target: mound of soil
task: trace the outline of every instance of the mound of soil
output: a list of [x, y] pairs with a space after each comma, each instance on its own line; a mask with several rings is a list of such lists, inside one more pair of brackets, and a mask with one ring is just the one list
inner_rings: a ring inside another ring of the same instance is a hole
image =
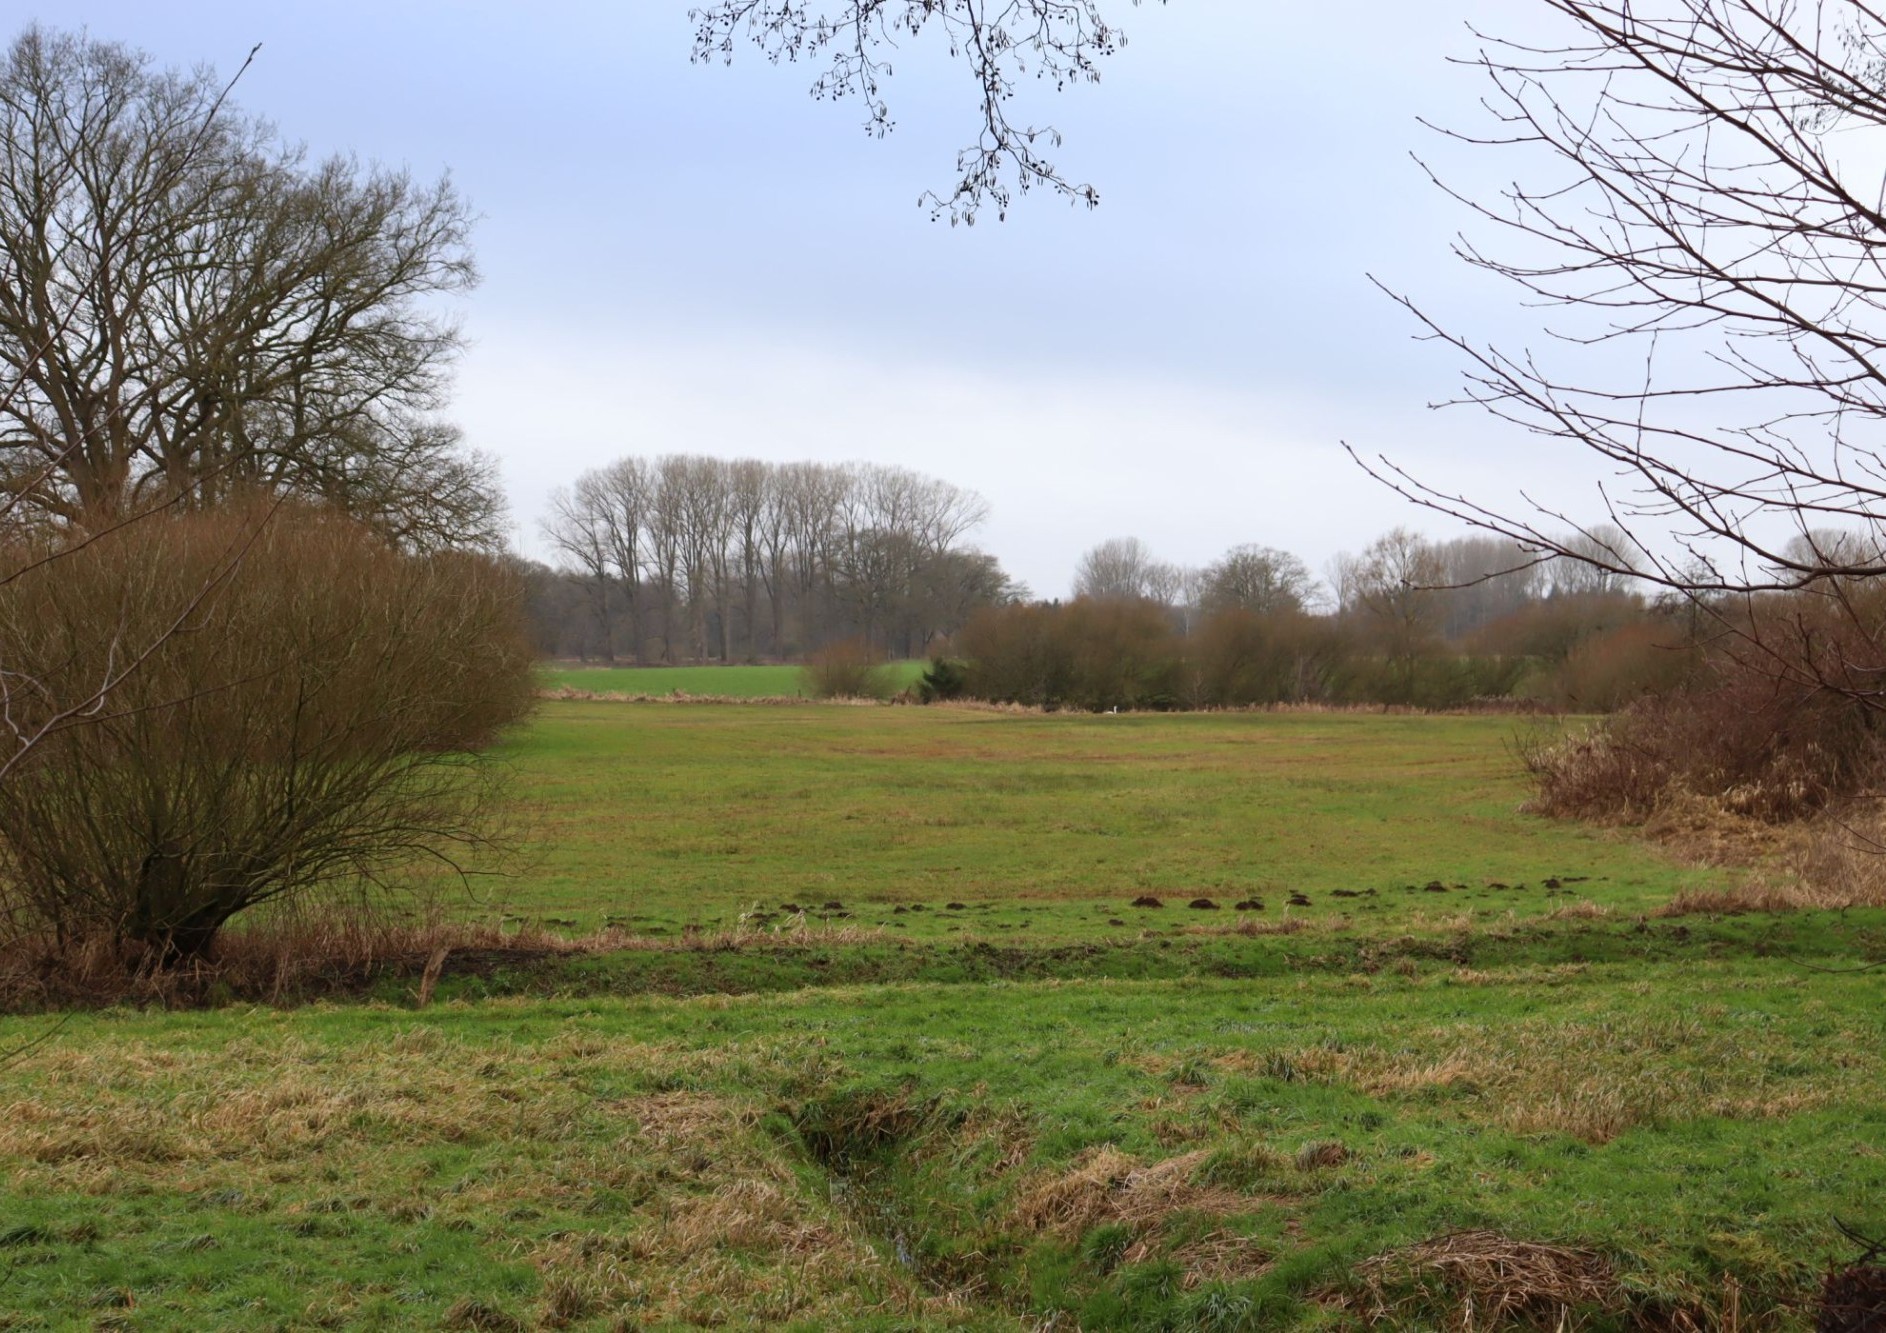
[[1240, 901], [1234, 904], [1234, 910], [1241, 911], [1261, 911], [1265, 910], [1263, 902], [1257, 898], [1251, 897]]
[[1150, 895], [1142, 895], [1133, 899], [1130, 905], [1139, 908], [1163, 908], [1162, 900]]
[[1219, 905], [1208, 897], [1198, 897], [1188, 903], [1189, 908], [1197, 910], [1219, 910]]

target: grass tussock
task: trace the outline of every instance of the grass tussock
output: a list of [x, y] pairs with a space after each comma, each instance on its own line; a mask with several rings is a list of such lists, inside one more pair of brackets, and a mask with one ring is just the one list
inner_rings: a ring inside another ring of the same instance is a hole
[[1367, 1325], [1403, 1328], [1438, 1326], [1452, 1329], [1525, 1328], [1557, 1330], [1575, 1327], [1579, 1315], [1622, 1312], [1626, 1303], [1612, 1265], [1601, 1255], [1591, 1250], [1514, 1239], [1494, 1231], [1476, 1230], [1449, 1234], [1381, 1254], [1356, 1266], [1361, 1292], [1347, 1302]]
[[1688, 890], [1679, 893], [1667, 904], [1654, 910], [1650, 915], [1660, 918], [1677, 918], [1689, 916], [1721, 917], [1748, 914], [1768, 914], [1847, 905], [1802, 886], [1767, 882], [1756, 882], [1726, 889]]
[[1198, 1183], [1197, 1176], [1211, 1154], [1196, 1150], [1147, 1165], [1108, 1144], [1084, 1152], [1064, 1170], [1047, 1174], [1021, 1187], [1012, 1211], [1012, 1224], [1020, 1229], [1073, 1240], [1102, 1225], [1124, 1225], [1138, 1229], [1153, 1229], [1182, 1213], [1226, 1216], [1249, 1212], [1262, 1205], [1262, 1201], [1219, 1186]]
[[[1182, 1289], [1191, 1291], [1207, 1284], [1247, 1281], [1268, 1272], [1276, 1259], [1269, 1249], [1250, 1237], [1223, 1230], [1216, 1230], [1196, 1240], [1179, 1245], [1166, 1253], [1164, 1259], [1183, 1270]], [[1128, 1248], [1121, 1257], [1125, 1263], [1137, 1263], [1154, 1256], [1152, 1242], [1147, 1238]]]
[[1886, 814], [1872, 806], [1829, 813], [1791, 830], [1773, 831], [1762, 845], [1767, 853], [1762, 874], [1732, 887], [1682, 890], [1650, 914], [1659, 917], [1708, 916], [1713, 917], [1886, 906]]
[[1689, 865], [1704, 867], [1736, 867], [1752, 865], [1782, 852], [1799, 838], [1803, 824], [1764, 820], [1734, 808], [1720, 796], [1707, 796], [1680, 789], [1669, 790], [1653, 811], [1641, 822], [1644, 835]]

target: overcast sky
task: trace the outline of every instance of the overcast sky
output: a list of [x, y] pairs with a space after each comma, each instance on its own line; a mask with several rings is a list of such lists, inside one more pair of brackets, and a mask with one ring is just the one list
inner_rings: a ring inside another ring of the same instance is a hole
[[500, 457], [523, 551], [541, 554], [536, 527], [549, 491], [622, 454], [671, 452], [901, 464], [981, 492], [993, 515], [975, 539], [1042, 595], [1064, 594], [1080, 552], [1111, 536], [1139, 535], [1164, 558], [1199, 565], [1246, 541], [1292, 549], [1316, 568], [1398, 523], [1453, 534], [1359, 474], [1340, 446], [1387, 455], [1429, 480], [1499, 501], [1525, 489], [1596, 517], [1595, 471], [1465, 410], [1428, 411], [1455, 388], [1458, 367], [1368, 281], [1371, 273], [1477, 335], [1524, 342], [1528, 325], [1513, 294], [1474, 280], [1447, 250], [1467, 215], [1426, 181], [1409, 154], [1418, 151], [1471, 191], [1497, 186], [1515, 164], [1445, 142], [1416, 119], [1479, 128], [1479, 77], [1448, 60], [1476, 50], [1468, 24], [1505, 33], [1540, 22], [1528, 0], [1332, 0], [1312, 6], [1210, 0], [1111, 7], [1131, 39], [1094, 88], [1024, 90], [1016, 121], [1054, 124], [1066, 137], [1056, 163], [1102, 193], [1091, 213], [1038, 193], [969, 230], [931, 222], [916, 197], [951, 183], [954, 152], [974, 134], [975, 90], [940, 47], [899, 53], [887, 92], [898, 128], [883, 142], [865, 135], [858, 104], [812, 102], [810, 67], [773, 68], [749, 48], [730, 67], [690, 65], [689, 0], [232, 4], [178, 0], [0, 0], [0, 11], [135, 44], [168, 64], [206, 63], [230, 74], [262, 42], [237, 99], [319, 153], [343, 150], [431, 177], [447, 170], [475, 206], [481, 283], [459, 310], [469, 341], [452, 413], [475, 446]]

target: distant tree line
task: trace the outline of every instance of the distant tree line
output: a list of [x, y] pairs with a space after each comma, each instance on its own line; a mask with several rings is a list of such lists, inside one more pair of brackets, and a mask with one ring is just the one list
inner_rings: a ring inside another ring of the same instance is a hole
[[867, 464], [791, 463], [671, 454], [654, 458], [630, 457], [588, 472], [554, 496], [542, 532], [562, 568], [531, 571], [533, 620], [540, 650], [548, 655], [614, 662], [665, 663], [797, 658], [826, 644], [855, 637], [885, 656], [916, 657], [961, 627], [976, 607], [1001, 604], [1026, 595], [989, 555], [963, 542], [987, 514], [987, 503], [974, 492], [900, 468]]
[[1569, 560], [1543, 561], [1515, 543], [1483, 537], [1436, 542], [1398, 527], [1357, 553], [1337, 556], [1324, 586], [1297, 556], [1272, 548], [1245, 544], [1199, 570], [1159, 561], [1141, 540], [1126, 538], [1104, 542], [1081, 557], [1071, 602], [998, 605], [977, 610], [956, 640], [957, 664], [946, 674], [950, 693], [1054, 708], [1188, 708], [1300, 703], [1375, 703], [1437, 708], [1517, 695], [1555, 706], [1603, 711], [1678, 682], [1695, 667], [1692, 626], [1675, 608], [1649, 603], [1617, 577]]
[[[965, 538], [988, 513], [980, 495], [904, 469], [868, 464], [774, 463], [675, 454], [626, 458], [585, 473], [554, 497], [542, 532], [559, 565], [526, 567], [537, 650], [547, 656], [631, 664], [804, 659], [853, 640], [867, 658], [929, 656], [954, 661], [945, 692], [1065, 708], [1187, 708], [1309, 702], [1455, 707], [1475, 699], [1523, 696], [1553, 706], [1606, 712], [1691, 671], [1694, 612], [1648, 601], [1627, 577], [1598, 563], [1538, 553], [1500, 537], [1433, 540], [1401, 527], [1333, 560], [1320, 580], [1296, 554], [1260, 544], [1239, 545], [1203, 568], [1163, 561], [1139, 538], [1106, 540], [1080, 557], [1070, 600], [1038, 601]], [[1601, 525], [1565, 539], [1603, 552], [1625, 546], [1622, 534]]]

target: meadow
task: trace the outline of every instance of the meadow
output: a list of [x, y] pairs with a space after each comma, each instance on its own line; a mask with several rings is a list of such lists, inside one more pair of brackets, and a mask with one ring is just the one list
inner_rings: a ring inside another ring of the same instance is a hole
[[[660, 697], [678, 695], [707, 698], [790, 698], [807, 696], [803, 668], [793, 665], [771, 664], [652, 667], [575, 666], [560, 664], [543, 667], [539, 673], [546, 689], [586, 694]], [[915, 660], [886, 663], [882, 670], [894, 691], [912, 686], [929, 664]]]
[[[1738, 911], [1742, 872], [1692, 868], [1630, 836], [1525, 816], [1511, 719], [1328, 714], [1045, 716], [964, 709], [552, 702], [507, 752], [534, 831], [532, 860], [457, 909], [478, 920], [610, 932], [574, 953], [465, 950], [420, 1003], [415, 977], [388, 975], [368, 995], [296, 1005], [73, 1013], [0, 1081], [0, 1328], [1119, 1328], [1810, 1328], [1822, 1272], [1854, 1250], [1831, 1220], [1886, 1231], [1886, 976], [1859, 966], [1886, 948], [1886, 912]], [[0, 1049], [48, 1031], [46, 1015], [0, 1019]]]
[[[519, 795], [534, 819], [533, 859], [520, 877], [489, 887], [492, 910], [575, 930], [615, 924], [653, 935], [782, 923], [797, 906], [819, 921], [878, 926], [914, 937], [994, 929], [1083, 938], [1164, 923], [1203, 896], [1228, 918], [1239, 901], [1262, 901], [1262, 918], [1393, 926], [1415, 918], [1493, 920], [1588, 901], [1616, 910], [1642, 910], [1685, 888], [1720, 881], [1629, 841], [1574, 824], [1518, 816], [1526, 790], [1511, 748], [1519, 724], [1510, 718], [1329, 713], [1139, 715], [1033, 714], [963, 708], [649, 707], [557, 701], [510, 753]], [[1128, 905], [1141, 895], [1161, 900], [1160, 916]]]

